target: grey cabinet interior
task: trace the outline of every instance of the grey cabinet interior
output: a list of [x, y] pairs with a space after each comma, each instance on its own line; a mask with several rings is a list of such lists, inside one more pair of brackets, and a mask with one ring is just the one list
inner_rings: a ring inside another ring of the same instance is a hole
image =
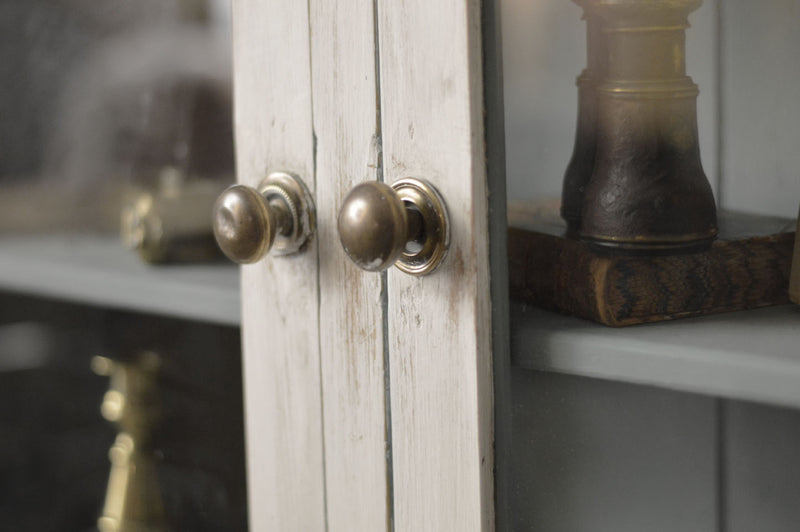
[[[800, 311], [787, 306], [756, 313], [612, 330], [553, 314], [512, 306], [512, 344], [513, 462], [510, 487], [514, 530], [568, 531], [790, 531], [799, 530], [800, 462], [800, 403], [790, 397], [800, 382], [791, 378], [800, 352]], [[797, 97], [800, 4], [794, 0], [707, 0], [690, 18], [691, 27], [687, 32], [687, 72], [699, 86], [698, 123], [703, 165], [722, 208], [794, 218], [800, 202], [800, 173], [795, 155], [800, 138], [800, 101]], [[564, 169], [572, 152], [577, 96], [574, 81], [585, 64], [585, 37], [580, 8], [573, 2], [558, 0], [503, 0], [503, 12], [508, 192], [510, 199], [559, 197]]]
[[715, 401], [707, 397], [635, 385], [514, 368], [512, 376], [513, 415], [513, 464], [511, 488], [512, 512], [515, 530], [622, 532], [647, 531], [717, 531], [716, 500], [717, 479]]
[[637, 385], [514, 368], [512, 377], [513, 413], [513, 467], [511, 475], [512, 518], [515, 530], [575, 531], [580, 530], [625, 532], [630, 531], [753, 531], [788, 532], [797, 530], [800, 513], [797, 503], [800, 492], [800, 411]]

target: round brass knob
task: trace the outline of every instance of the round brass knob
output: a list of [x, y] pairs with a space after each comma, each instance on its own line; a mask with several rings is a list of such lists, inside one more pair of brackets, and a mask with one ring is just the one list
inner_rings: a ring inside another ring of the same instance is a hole
[[213, 213], [213, 227], [216, 240], [223, 253], [234, 262], [245, 264], [256, 262], [270, 252], [274, 255], [284, 255], [298, 252], [313, 234], [315, 223], [314, 205], [310, 194], [300, 179], [293, 175], [277, 171], [269, 175], [256, 189], [242, 185], [234, 185], [225, 190], [217, 199]]
[[433, 272], [445, 256], [449, 242], [449, 221], [444, 201], [433, 186], [422, 180], [411, 178], [403, 178], [390, 186], [380, 182], [365, 182], [354, 187], [345, 199], [338, 215], [338, 227], [340, 239], [345, 252], [359, 268], [369, 271], [381, 271], [395, 264], [402, 271], [415, 275], [425, 275]]

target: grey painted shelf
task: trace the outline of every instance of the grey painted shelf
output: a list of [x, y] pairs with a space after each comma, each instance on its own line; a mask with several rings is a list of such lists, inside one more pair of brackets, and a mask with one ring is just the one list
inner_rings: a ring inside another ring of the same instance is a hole
[[0, 237], [0, 289], [10, 291], [107, 307], [189, 319], [227, 325], [240, 325], [239, 275], [237, 267], [227, 264], [151, 266], [142, 262], [134, 252], [127, 250], [113, 237], [74, 235], [48, 236]]
[[[742, 399], [800, 408], [800, 307], [791, 305], [616, 329], [514, 303], [511, 310], [512, 363], [519, 367], [649, 385], [728, 398]], [[239, 276], [237, 267], [227, 264], [151, 266], [140, 261], [136, 254], [123, 248], [114, 237], [72, 236], [0, 237], [0, 290], [5, 290], [108, 307], [236, 326], [240, 324]]]
[[800, 408], [800, 306], [788, 305], [616, 329], [514, 303], [512, 307], [511, 342], [512, 364], [519, 367], [649, 385], [715, 396]]

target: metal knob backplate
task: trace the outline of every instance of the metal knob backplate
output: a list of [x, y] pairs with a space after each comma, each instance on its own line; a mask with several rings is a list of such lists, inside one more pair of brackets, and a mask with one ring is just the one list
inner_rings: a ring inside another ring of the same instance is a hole
[[213, 227], [216, 240], [223, 253], [234, 262], [245, 264], [256, 262], [269, 253], [273, 255], [287, 255], [300, 251], [313, 234], [315, 227], [315, 211], [312, 197], [302, 181], [296, 176], [283, 172], [273, 172], [256, 189], [243, 185], [234, 185], [225, 190], [217, 199], [213, 213]]
[[390, 186], [380, 182], [365, 182], [354, 187], [345, 199], [339, 212], [338, 221], [339, 236], [345, 252], [359, 268], [369, 271], [380, 271], [394, 265], [404, 272], [419, 276], [431, 273], [440, 265], [446, 254], [449, 243], [449, 219], [444, 201], [431, 183], [415, 178], [402, 178]]

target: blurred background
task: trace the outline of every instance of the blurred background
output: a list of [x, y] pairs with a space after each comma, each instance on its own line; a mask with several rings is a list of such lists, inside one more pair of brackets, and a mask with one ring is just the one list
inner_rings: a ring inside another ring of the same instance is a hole
[[[192, 274], [201, 276], [195, 285], [221, 284], [219, 289], [235, 295], [238, 285], [235, 268], [219, 264], [159, 273], [145, 263], [217, 257], [208, 251], [209, 241], [195, 238], [210, 224], [210, 200], [233, 178], [229, 2], [214, 0], [149, 0], [113, 3], [103, 0], [1, 0], [0, 5], [0, 367], [0, 529], [21, 531], [148, 530], [245, 530], [246, 510], [239, 331], [234, 320], [180, 315], [196, 313], [203, 303], [178, 298], [193, 291]], [[171, 244], [187, 242], [180, 256], [165, 256], [149, 237], [163, 238], [158, 209], [181, 210], [187, 203], [192, 210], [204, 209]], [[173, 299], [174, 313], [158, 302]]]
[[51, 1], [47, 0], [20, 1], [4, 0], [0, 5], [0, 46], [3, 87], [0, 102], [0, 183], [3, 187], [0, 226], [4, 231], [50, 230], [69, 228], [98, 231], [117, 231], [120, 202], [126, 192], [155, 186], [165, 167], [177, 170], [184, 179], [232, 179], [233, 161], [230, 104], [230, 35], [229, 10], [226, 1], [204, 0], [141, 1], [134, 4], [88, 0]]

